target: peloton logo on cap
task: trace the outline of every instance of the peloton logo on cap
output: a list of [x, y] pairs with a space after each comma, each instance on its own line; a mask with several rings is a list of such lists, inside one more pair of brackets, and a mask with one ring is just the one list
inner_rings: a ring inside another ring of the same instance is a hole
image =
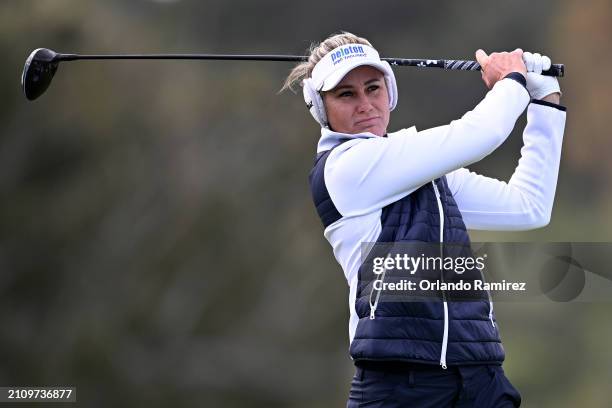
[[361, 45], [353, 45], [351, 46], [343, 47], [331, 54], [331, 60], [334, 65], [344, 60], [344, 58], [350, 58], [360, 56], [366, 56], [366, 53]]

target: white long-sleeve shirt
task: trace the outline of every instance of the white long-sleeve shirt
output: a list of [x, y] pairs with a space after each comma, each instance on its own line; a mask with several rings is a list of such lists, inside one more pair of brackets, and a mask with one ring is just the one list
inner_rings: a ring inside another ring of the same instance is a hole
[[[361, 242], [376, 242], [382, 228], [380, 220], [382, 208], [411, 193], [426, 183], [444, 175], [468, 229], [507, 230], [523, 230], [541, 227], [549, 223], [555, 194], [565, 122], [565, 112], [555, 107], [532, 103], [525, 88], [516, 81], [508, 78], [499, 81], [480, 103], [471, 111], [447, 125], [419, 131], [413, 127], [379, 137], [369, 133], [351, 135], [334, 132], [324, 127], [317, 148], [318, 152], [329, 150], [343, 139], [350, 139], [334, 149], [328, 157], [324, 171], [325, 184], [332, 200], [342, 218], [327, 227], [323, 233], [332, 246], [336, 258], [342, 267], [350, 289], [349, 301], [351, 313], [349, 332], [352, 342], [358, 319], [354, 306], [357, 286], [357, 274], [361, 261]], [[471, 172], [464, 167], [486, 157], [504, 142], [528, 104], [527, 125], [524, 130], [520, 161], [508, 183]]]

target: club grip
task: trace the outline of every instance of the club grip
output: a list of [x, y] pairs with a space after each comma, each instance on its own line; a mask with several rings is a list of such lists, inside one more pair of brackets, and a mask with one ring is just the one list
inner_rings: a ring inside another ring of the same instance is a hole
[[550, 69], [546, 71], [542, 71], [542, 75], [557, 77], [564, 77], [565, 70], [564, 68], [564, 64], [552, 64]]
[[[475, 61], [463, 60], [444, 60], [442, 66], [438, 62], [440, 61], [427, 61], [427, 63], [421, 63], [417, 66], [432, 66], [441, 67], [452, 70], [480, 70], [481, 68], [479, 64]], [[542, 71], [542, 75], [557, 77], [564, 77], [564, 64], [552, 64], [550, 70]]]

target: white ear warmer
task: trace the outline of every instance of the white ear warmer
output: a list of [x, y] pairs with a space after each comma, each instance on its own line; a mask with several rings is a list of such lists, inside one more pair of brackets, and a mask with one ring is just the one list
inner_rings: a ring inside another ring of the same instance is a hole
[[314, 119], [323, 127], [328, 127], [327, 118], [324, 105], [322, 98], [320, 94], [317, 90], [313, 88], [311, 83], [312, 79], [308, 78], [303, 80], [302, 87], [303, 85], [303, 92], [304, 98], [306, 105]]
[[371, 47], [361, 44], [347, 44], [339, 47], [329, 52], [315, 65], [311, 77], [304, 79], [302, 84], [304, 99], [309, 110], [316, 121], [323, 127], [329, 127], [323, 101], [320, 92], [331, 90], [343, 79], [346, 74], [356, 67], [366, 65], [375, 67], [383, 73], [389, 98], [389, 107], [392, 111], [397, 105], [398, 94], [396, 80], [392, 69], [388, 62], [380, 60], [378, 52]]

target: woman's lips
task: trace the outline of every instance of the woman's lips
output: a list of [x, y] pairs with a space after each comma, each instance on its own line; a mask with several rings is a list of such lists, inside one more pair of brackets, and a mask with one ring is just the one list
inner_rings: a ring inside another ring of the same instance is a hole
[[380, 118], [381, 117], [372, 117], [366, 119], [360, 120], [356, 122], [356, 125], [361, 126], [370, 126], [376, 123]]

